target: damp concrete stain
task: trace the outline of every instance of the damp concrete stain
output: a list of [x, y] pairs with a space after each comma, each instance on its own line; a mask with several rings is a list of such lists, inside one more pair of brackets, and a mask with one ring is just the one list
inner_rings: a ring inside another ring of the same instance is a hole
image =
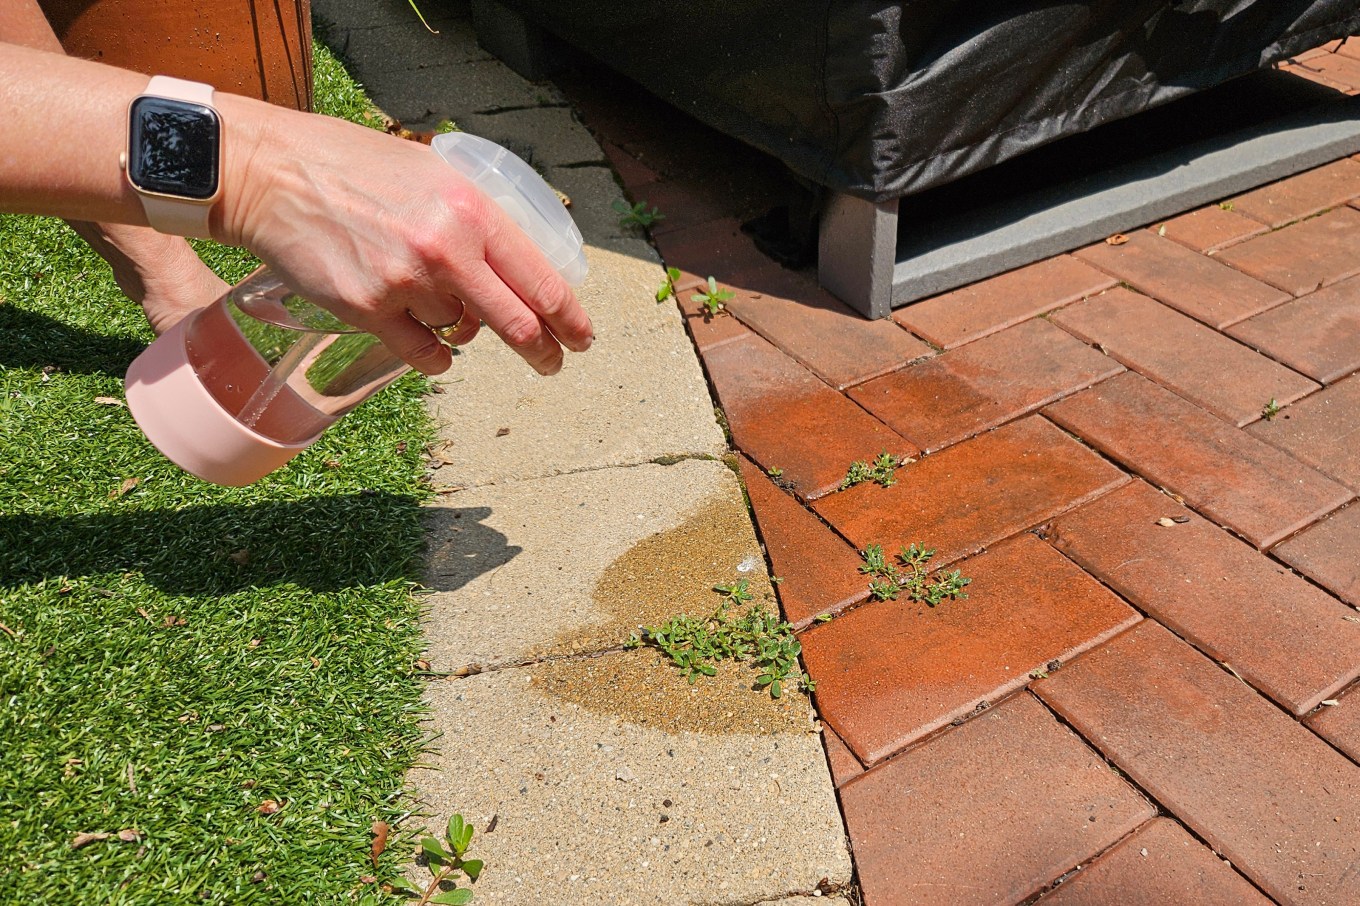
[[808, 697], [795, 691], [796, 679], [780, 699], [773, 699], [767, 691], [754, 689], [757, 671], [748, 664], [723, 661], [714, 677], [700, 677], [692, 685], [683, 673], [652, 648], [594, 657], [546, 662], [531, 669], [532, 685], [549, 696], [577, 705], [590, 712], [669, 733], [689, 732], [716, 735], [762, 735], [810, 732], [813, 715]]
[[[707, 501], [676, 527], [641, 540], [606, 568], [592, 594], [602, 621], [560, 636], [544, 648], [542, 653], [589, 652], [618, 647], [641, 626], [655, 626], [678, 614], [701, 616], [714, 612], [723, 599], [713, 586], [747, 579], [754, 605], [777, 611], [777, 604], [743, 502], [735, 495]], [[796, 680], [778, 701], [753, 687], [757, 672], [749, 663], [723, 662], [714, 678], [701, 677], [692, 685], [683, 673], [651, 647], [595, 657], [551, 660], [532, 668], [533, 684], [547, 694], [598, 713], [669, 732], [736, 733], [807, 732], [812, 711], [805, 695], [795, 692]], [[744, 574], [736, 569], [742, 562], [756, 565]]]

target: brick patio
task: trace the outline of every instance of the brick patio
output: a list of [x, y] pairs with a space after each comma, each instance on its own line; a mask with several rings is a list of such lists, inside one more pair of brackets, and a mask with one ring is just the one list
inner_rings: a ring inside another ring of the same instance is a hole
[[[866, 322], [818, 288], [809, 273], [785, 270], [762, 256], [738, 225], [779, 199], [781, 179], [769, 164], [626, 86], [566, 80], [565, 87], [633, 196], [666, 213], [653, 237], [665, 260], [685, 273], [679, 300], [728, 423], [787, 618], [799, 626], [866, 904], [1217, 902], [1360, 904], [1360, 612], [1360, 305], [1360, 161], [1345, 159], [1179, 217], [897, 310], [891, 320]], [[938, 550], [933, 564], [970, 575], [969, 598], [930, 608], [905, 601], [870, 601], [857, 550], [876, 543], [891, 551], [916, 540]], [[1360, 85], [1360, 50], [1307, 53], [1286, 68], [1353, 94]], [[889, 489], [870, 483], [839, 490], [850, 463], [885, 453], [912, 457]], [[736, 293], [723, 314], [707, 318], [690, 299], [692, 285], [711, 274]]]

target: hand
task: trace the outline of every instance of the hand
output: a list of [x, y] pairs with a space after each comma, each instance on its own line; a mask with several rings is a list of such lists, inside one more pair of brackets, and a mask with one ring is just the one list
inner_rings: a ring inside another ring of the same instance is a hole
[[[377, 335], [394, 353], [425, 374], [439, 374], [451, 365], [450, 353], [429, 328], [453, 324], [467, 306], [460, 329], [448, 339], [463, 344], [475, 336], [480, 319], [542, 375], [557, 373], [563, 362], [562, 347], [583, 352], [594, 340], [590, 321], [568, 286], [507, 215], [428, 147], [331, 118], [262, 107], [253, 102], [231, 97], [231, 105], [254, 105], [240, 120], [254, 127], [226, 149], [223, 202], [215, 213], [214, 234], [223, 241], [249, 247], [295, 291], [358, 328]], [[233, 110], [224, 110], [226, 122], [233, 122]]]
[[141, 305], [155, 333], [159, 336], [188, 314], [217, 300], [230, 287], [201, 261], [188, 243], [182, 238], [161, 234], [145, 227], [72, 221], [70, 225], [110, 265], [115, 281], [127, 296]]

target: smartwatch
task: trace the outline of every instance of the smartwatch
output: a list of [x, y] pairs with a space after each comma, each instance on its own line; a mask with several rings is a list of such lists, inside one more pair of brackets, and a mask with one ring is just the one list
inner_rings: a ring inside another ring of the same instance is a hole
[[129, 106], [127, 146], [120, 161], [129, 183], [141, 199], [149, 225], [161, 233], [204, 238], [209, 238], [209, 215], [221, 192], [222, 123], [213, 103], [213, 88], [209, 85], [157, 75]]

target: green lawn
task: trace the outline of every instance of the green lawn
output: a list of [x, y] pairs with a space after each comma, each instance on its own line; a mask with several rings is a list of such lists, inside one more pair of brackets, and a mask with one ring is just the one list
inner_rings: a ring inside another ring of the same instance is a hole
[[[421, 647], [415, 582], [421, 550], [422, 452], [433, 431], [421, 401], [424, 382], [409, 376], [344, 420], [290, 466], [247, 489], [218, 489], [182, 473], [151, 448], [121, 404], [123, 371], [151, 336], [138, 308], [121, 296], [103, 263], [60, 221], [0, 215], [0, 781], [0, 904], [353, 902], [386, 899], [363, 875], [391, 878], [410, 847], [393, 844], [375, 871], [368, 858], [373, 820], [393, 821], [412, 807], [403, 797], [405, 773], [419, 753], [420, 680], [412, 672]], [[317, 47], [318, 104], [323, 111], [362, 120], [370, 112], [362, 95], [326, 51]], [[248, 255], [204, 243], [203, 256], [230, 282], [250, 270]], [[71, 841], [86, 831], [116, 835], [74, 850]], [[283, 805], [275, 815], [260, 813], [266, 799]]]

